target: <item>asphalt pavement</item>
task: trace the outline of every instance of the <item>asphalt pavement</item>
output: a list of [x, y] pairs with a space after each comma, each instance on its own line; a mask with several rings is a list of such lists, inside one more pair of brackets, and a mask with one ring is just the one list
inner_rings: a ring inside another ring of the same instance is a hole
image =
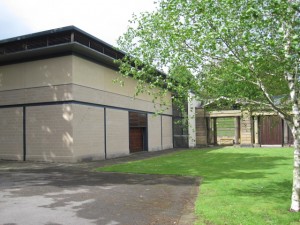
[[199, 185], [199, 179], [192, 177], [134, 174], [95, 172], [93, 168], [119, 163], [153, 157], [173, 152], [175, 150], [169, 150], [152, 153], [144, 152], [116, 159], [102, 161], [81, 163], [49, 163], [27, 162], [0, 161], [0, 224], [7, 225], [85, 225], [93, 224], [108, 225], [192, 225], [196, 218], [194, 214], [194, 203], [198, 193]]

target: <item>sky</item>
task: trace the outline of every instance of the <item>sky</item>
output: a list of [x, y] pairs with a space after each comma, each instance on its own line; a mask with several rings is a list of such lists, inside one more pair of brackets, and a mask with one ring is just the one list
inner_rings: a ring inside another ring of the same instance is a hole
[[116, 46], [116, 41], [127, 29], [129, 25], [129, 20], [132, 19], [132, 15], [154, 10], [156, 6], [153, 0], [72, 0], [0, 0], [0, 40], [37, 32], [66, 26], [73, 25], [102, 40], [112, 45]]

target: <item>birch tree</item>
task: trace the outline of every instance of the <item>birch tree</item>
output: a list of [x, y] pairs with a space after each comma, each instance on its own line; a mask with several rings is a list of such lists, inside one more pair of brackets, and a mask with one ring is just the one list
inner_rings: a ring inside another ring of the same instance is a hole
[[[277, 113], [291, 128], [294, 139], [294, 163], [291, 211], [300, 212], [300, 117], [298, 101], [299, 97], [300, 77], [300, 52], [300, 0], [247, 0], [243, 1], [225, 0], [160, 0], [155, 11], [150, 13], [145, 13], [133, 17], [131, 25], [127, 31], [119, 40], [119, 47], [129, 54], [120, 63], [121, 72], [126, 76], [132, 76], [140, 82], [138, 91], [143, 91], [143, 86], [146, 82], [151, 86], [164, 85], [175, 92], [183, 98], [187, 97], [189, 91], [193, 91], [200, 99], [212, 100], [225, 99], [234, 103], [238, 103], [255, 110], [269, 110]], [[167, 72], [165, 76], [158, 76], [153, 68]]]

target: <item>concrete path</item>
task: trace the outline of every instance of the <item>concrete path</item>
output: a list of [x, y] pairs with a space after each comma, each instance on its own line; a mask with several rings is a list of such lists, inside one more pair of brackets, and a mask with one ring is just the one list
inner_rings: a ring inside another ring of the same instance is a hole
[[195, 219], [193, 204], [197, 194], [199, 183], [198, 179], [189, 177], [150, 175], [143, 175], [93, 172], [92, 169], [100, 166], [152, 157], [173, 152], [169, 150], [158, 153], [141, 153], [117, 159], [95, 162], [74, 164], [17, 162], [0, 161], [0, 224], [11, 225], [78, 225], [98, 224], [103, 225], [167, 225], [171, 224], [192, 225]]

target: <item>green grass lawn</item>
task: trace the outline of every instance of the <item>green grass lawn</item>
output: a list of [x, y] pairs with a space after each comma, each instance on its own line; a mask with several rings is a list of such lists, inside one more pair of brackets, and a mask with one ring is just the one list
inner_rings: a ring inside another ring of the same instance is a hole
[[292, 181], [293, 148], [239, 148], [227, 147], [225, 148], [216, 149], [186, 150], [159, 157], [101, 168], [97, 169], [100, 171], [113, 171], [129, 173], [162, 174], [170, 174], [192, 176], [198, 176], [202, 178], [199, 194], [195, 204], [195, 211], [198, 216], [197, 224], [218, 225], [216, 224], [239, 225], [263, 225], [267, 224], [278, 225], [293, 225], [300, 224], [300, 213], [293, 213], [289, 212]]

